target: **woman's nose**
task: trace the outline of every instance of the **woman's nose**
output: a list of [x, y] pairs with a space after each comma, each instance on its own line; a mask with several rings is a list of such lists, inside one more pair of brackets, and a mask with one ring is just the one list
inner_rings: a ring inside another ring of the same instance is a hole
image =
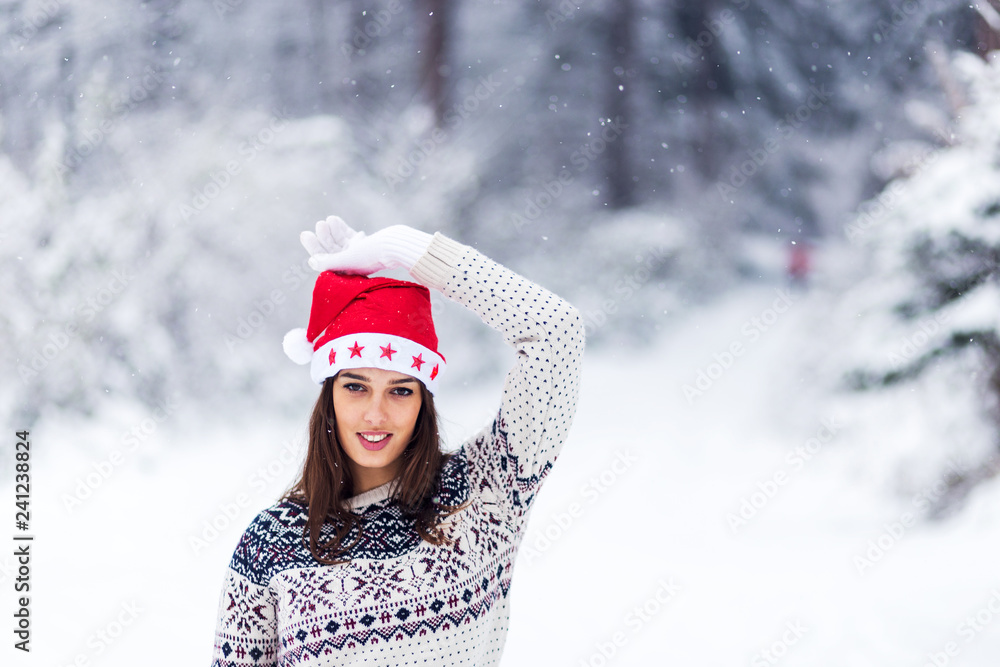
[[382, 398], [378, 396], [373, 396], [366, 406], [364, 414], [364, 418], [366, 422], [375, 426], [382, 424], [385, 420], [386, 415]]

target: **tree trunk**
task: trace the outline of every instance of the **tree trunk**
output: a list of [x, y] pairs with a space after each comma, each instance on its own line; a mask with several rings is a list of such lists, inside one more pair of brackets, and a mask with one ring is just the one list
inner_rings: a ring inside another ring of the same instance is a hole
[[425, 18], [426, 26], [423, 49], [423, 63], [421, 75], [422, 86], [426, 93], [426, 100], [434, 111], [437, 126], [441, 126], [447, 106], [447, 98], [446, 79], [449, 73], [447, 61], [448, 23], [449, 0], [421, 0], [421, 5], [427, 14]]
[[334, 105], [334, 92], [338, 83], [331, 79], [331, 69], [329, 61], [331, 57], [328, 36], [326, 9], [326, 0], [311, 0], [308, 7], [309, 15], [310, 33], [312, 44], [312, 56], [316, 90], [314, 100], [317, 112], [324, 113], [330, 112]]
[[617, 132], [607, 134], [614, 139], [602, 138], [607, 141], [607, 154], [605, 163], [609, 191], [607, 201], [612, 208], [623, 208], [634, 204], [634, 185], [627, 146], [628, 128], [632, 120], [629, 101], [632, 84], [635, 80], [635, 70], [633, 64], [633, 38], [634, 0], [617, 0], [612, 6], [608, 46], [610, 54], [610, 83], [607, 102], [608, 116]]
[[716, 178], [720, 167], [720, 154], [726, 152], [719, 150], [715, 138], [715, 111], [717, 99], [732, 96], [734, 86], [728, 65], [718, 42], [724, 35], [711, 31], [716, 4], [714, 0], [705, 0], [698, 3], [684, 3], [676, 9], [676, 20], [685, 43], [698, 45], [697, 54], [694, 59], [685, 92], [698, 119], [699, 130], [697, 139], [693, 144], [698, 172], [708, 178]]

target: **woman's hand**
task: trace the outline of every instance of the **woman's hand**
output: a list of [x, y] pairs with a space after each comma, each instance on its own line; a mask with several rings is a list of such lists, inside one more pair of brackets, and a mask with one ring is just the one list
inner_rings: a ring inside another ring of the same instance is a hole
[[313, 269], [321, 272], [328, 270], [346, 273], [367, 275], [383, 270], [401, 267], [410, 270], [433, 240], [432, 235], [404, 225], [393, 225], [370, 235], [354, 230], [338, 216], [332, 216], [316, 223], [316, 233], [305, 231], [300, 236], [300, 241], [310, 255], [309, 264]]

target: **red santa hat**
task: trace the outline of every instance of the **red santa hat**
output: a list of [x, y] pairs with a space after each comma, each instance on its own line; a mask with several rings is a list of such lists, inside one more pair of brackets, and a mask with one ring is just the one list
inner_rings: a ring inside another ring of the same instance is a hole
[[429, 290], [419, 284], [382, 277], [371, 278], [359, 275], [346, 275], [325, 270], [317, 279], [314, 289], [308, 328], [289, 331], [284, 338], [283, 347], [288, 357], [298, 364], [311, 364], [310, 373], [313, 380], [320, 384], [343, 369], [375, 367], [407, 374], [420, 380], [432, 394], [436, 391], [438, 377], [445, 366], [445, 358], [437, 351], [438, 341], [433, 324]]

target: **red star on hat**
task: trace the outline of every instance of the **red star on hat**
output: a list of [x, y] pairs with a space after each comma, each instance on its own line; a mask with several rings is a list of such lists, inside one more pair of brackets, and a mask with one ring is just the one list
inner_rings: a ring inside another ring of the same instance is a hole
[[357, 357], [361, 357], [361, 352], [364, 348], [364, 346], [359, 346], [356, 340], [354, 346], [348, 348], [352, 353], [351, 358]]
[[331, 349], [329, 356], [329, 364], [333, 365], [335, 363], [336, 355], [336, 351], [335, 349]]
[[417, 368], [419, 372], [421, 370], [422, 364], [426, 362], [422, 358], [422, 353], [412, 357], [413, 361], [411, 368]]
[[388, 358], [391, 362], [392, 358], [392, 355], [398, 351], [391, 349], [391, 343], [386, 346], [380, 346], [382, 353], [379, 358]]
[[439, 369], [439, 365], [435, 363], [435, 365], [430, 376], [431, 380], [435, 379], [438, 373]]

